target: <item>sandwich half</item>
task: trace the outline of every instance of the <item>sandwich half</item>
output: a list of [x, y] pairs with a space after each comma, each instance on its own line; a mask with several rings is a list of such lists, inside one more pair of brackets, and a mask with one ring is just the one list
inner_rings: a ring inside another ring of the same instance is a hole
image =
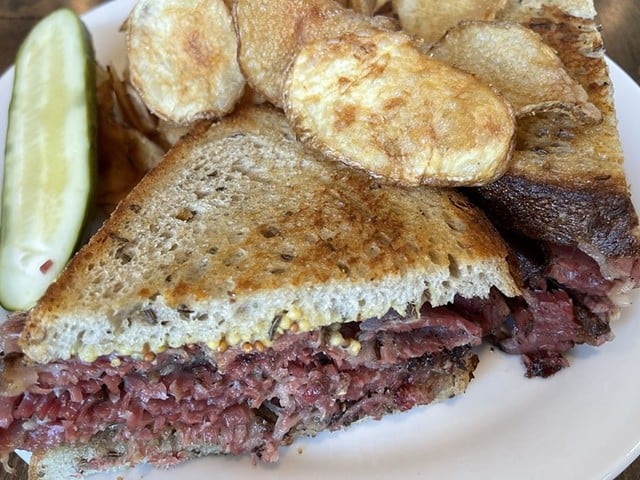
[[[469, 133], [454, 120], [453, 109], [465, 120], [477, 106], [482, 112], [488, 101], [466, 82], [456, 99], [467, 99], [473, 109], [457, 102], [432, 103], [431, 88], [406, 76], [419, 62], [407, 62], [408, 57], [425, 60], [425, 54], [451, 64], [490, 85], [514, 109], [515, 144], [505, 175], [486, 185], [464, 191], [482, 208], [508, 241], [522, 295], [512, 300], [502, 299], [502, 308], [478, 316], [484, 335], [508, 352], [522, 355], [528, 376], [550, 376], [569, 364], [564, 354], [577, 344], [600, 345], [613, 337], [611, 324], [628, 300], [627, 293], [638, 285], [640, 244], [637, 219], [622, 165], [623, 155], [617, 129], [611, 85], [592, 0], [505, 0], [489, 2], [440, 2], [421, 0], [379, 2], [383, 16], [365, 17], [332, 1], [245, 1], [233, 3], [241, 71], [259, 95], [284, 109], [300, 139], [329, 157], [354, 164], [334, 142], [337, 137], [325, 132], [344, 129], [356, 143], [367, 137], [373, 150], [384, 150], [393, 161], [383, 169], [371, 169], [376, 176], [384, 170], [405, 169], [413, 157], [404, 144], [414, 131], [418, 152], [429, 148], [423, 137], [428, 129], [413, 116], [443, 112], [436, 124], [462, 136], [448, 143], [465, 145]], [[420, 41], [397, 33], [395, 19], [386, 15], [397, 15], [401, 26], [414, 35], [411, 25], [429, 26], [430, 20], [446, 17], [447, 23]], [[433, 77], [421, 69], [420, 78], [438, 86], [455, 84], [454, 76]], [[504, 117], [488, 114], [489, 122], [477, 121], [494, 134], [496, 125], [505, 125]], [[355, 57], [360, 68], [349, 74], [345, 65]], [[372, 134], [371, 122], [374, 117], [385, 135]], [[405, 101], [415, 93], [430, 105]], [[401, 105], [408, 123], [390, 111]], [[389, 54], [403, 64], [387, 69]], [[273, 32], [268, 28], [275, 15], [280, 21]], [[349, 124], [361, 129], [366, 135], [354, 134]], [[393, 36], [393, 49], [382, 48]], [[356, 146], [357, 157], [365, 151]], [[384, 102], [386, 93], [395, 97]]]
[[178, 143], [124, 200], [31, 311], [13, 315], [2, 325], [0, 371], [0, 451], [4, 457], [16, 447], [32, 451], [31, 476], [41, 479], [60, 478], [146, 463], [168, 466], [202, 454], [244, 454], [275, 462], [280, 446], [289, 444], [298, 436], [339, 429], [365, 418], [375, 418], [447, 398], [464, 392], [478, 360], [472, 348], [481, 342], [482, 330], [473, 317], [500, 298], [519, 294], [506, 260], [508, 250], [490, 222], [466, 198], [451, 189], [388, 187], [353, 169], [325, 161], [296, 141], [282, 113], [267, 107], [244, 108], [215, 124], [200, 125]]
[[640, 282], [640, 238], [638, 234], [638, 220], [623, 167], [624, 158], [618, 131], [610, 78], [593, 0], [509, 0], [497, 16], [498, 20], [519, 23], [530, 29], [556, 51], [568, 72], [584, 89], [590, 103], [600, 111], [601, 121], [593, 123], [580, 122], [571, 116], [548, 112], [518, 119], [517, 143], [509, 169], [499, 181], [466, 192], [498, 227], [511, 248], [523, 294], [517, 301], [511, 303], [511, 316], [487, 326], [487, 333], [505, 350], [523, 355], [529, 376], [548, 376], [568, 364], [563, 354], [577, 344], [584, 343], [597, 346], [613, 338], [611, 323], [629, 301], [628, 292]]

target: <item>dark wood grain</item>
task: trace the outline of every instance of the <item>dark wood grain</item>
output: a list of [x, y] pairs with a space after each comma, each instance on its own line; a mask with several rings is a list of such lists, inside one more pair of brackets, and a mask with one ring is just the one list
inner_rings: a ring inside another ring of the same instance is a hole
[[[602, 24], [604, 40], [608, 55], [633, 78], [640, 84], [640, 0], [594, 0], [599, 14], [598, 20]], [[104, 0], [0, 0], [0, 72], [4, 72], [13, 62], [17, 48], [35, 22], [54, 9], [64, 6], [81, 13], [104, 2]], [[0, 480], [27, 480], [27, 465], [14, 455], [9, 463], [15, 468], [14, 474], [5, 473], [0, 466]], [[637, 460], [615, 480], [640, 480], [640, 460]]]
[[598, 19], [603, 28], [602, 33], [607, 54], [637, 82], [640, 83], [640, 0], [595, 0], [595, 5], [599, 14]]
[[45, 15], [57, 8], [68, 7], [79, 13], [82, 13], [106, 1], [103, 0], [0, 0], [0, 72], [3, 72], [14, 63], [15, 53], [20, 44], [34, 24]]

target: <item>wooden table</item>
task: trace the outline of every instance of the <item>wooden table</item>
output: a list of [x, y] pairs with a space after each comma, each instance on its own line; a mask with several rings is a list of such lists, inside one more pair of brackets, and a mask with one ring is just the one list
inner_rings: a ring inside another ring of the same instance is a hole
[[[608, 55], [640, 84], [640, 2], [636, 0], [594, 0], [599, 14], [599, 21], [602, 25], [605, 44]], [[0, 0], [0, 73], [13, 63], [15, 52], [24, 37], [35, 22], [53, 9], [63, 6], [69, 7], [80, 13], [84, 12], [95, 6], [104, 2], [104, 0], [32, 0], [28, 1]], [[0, 468], [0, 480], [26, 480], [27, 476], [25, 465], [21, 460], [14, 456], [11, 462], [16, 468], [16, 475], [9, 475]], [[640, 480], [640, 459], [638, 459], [615, 480]]]

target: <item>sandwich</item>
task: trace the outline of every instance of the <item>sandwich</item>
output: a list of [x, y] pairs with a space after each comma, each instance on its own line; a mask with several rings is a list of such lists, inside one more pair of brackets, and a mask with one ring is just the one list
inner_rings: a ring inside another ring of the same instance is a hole
[[529, 376], [548, 376], [569, 364], [564, 354], [576, 344], [584, 343], [597, 346], [613, 338], [612, 323], [619, 317], [621, 308], [630, 303], [629, 292], [640, 284], [640, 248], [637, 217], [623, 168], [623, 153], [618, 133], [610, 80], [601, 36], [592, 0], [574, 1], [511, 1], [497, 14], [498, 20], [518, 23], [533, 31], [558, 54], [568, 72], [584, 89], [590, 103], [601, 113], [601, 119], [593, 123], [577, 121], [572, 115], [545, 112], [518, 119], [516, 147], [508, 170], [499, 180], [479, 188], [465, 191], [496, 225], [509, 244], [523, 295], [512, 307], [512, 315], [490, 326], [486, 333], [506, 351], [522, 355]]
[[[402, 90], [409, 71], [421, 63], [411, 50], [464, 72], [492, 87], [512, 107], [515, 120], [515, 148], [508, 153], [508, 168], [479, 186], [457, 184], [456, 175], [443, 175], [450, 185], [459, 186], [491, 219], [509, 245], [516, 278], [523, 294], [514, 299], [504, 299], [502, 308], [478, 316], [485, 337], [507, 352], [522, 355], [527, 376], [550, 376], [569, 364], [564, 354], [577, 344], [600, 345], [613, 338], [611, 323], [629, 301], [628, 292], [640, 284], [638, 221], [622, 166], [623, 156], [617, 129], [611, 86], [592, 0], [457, 2], [446, 4], [432, 0], [392, 0], [392, 13], [404, 30], [401, 34], [390, 28], [376, 30], [353, 12], [344, 13], [334, 1], [261, 2], [238, 0], [234, 12], [239, 41], [239, 61], [248, 83], [276, 105], [281, 105], [300, 140], [330, 157], [367, 170], [374, 175], [414, 166], [401, 155], [389, 155], [381, 167], [353, 161], [346, 151], [378, 161], [376, 147], [394, 145], [393, 152], [405, 152], [414, 131], [385, 109], [389, 95]], [[440, 107], [448, 120], [451, 102], [420, 104], [423, 99], [433, 100], [428, 85], [411, 80], [412, 88], [423, 95], [404, 94], [408, 108], [437, 117]], [[409, 34], [414, 37], [397, 49], [410, 64], [397, 75], [385, 42]], [[439, 79], [444, 89], [457, 82], [452, 76], [438, 75], [426, 68], [419, 75]], [[467, 83], [470, 100], [486, 106], [492, 103]], [[408, 121], [422, 139], [432, 131], [414, 117]], [[278, 23], [273, 33], [266, 34], [269, 20], [290, 15], [295, 21]], [[340, 119], [348, 105], [366, 105], [349, 111], [353, 114], [346, 127]], [[408, 178], [389, 174], [383, 181], [404, 183]], [[485, 110], [498, 124], [509, 125], [506, 119]], [[380, 126], [386, 134], [366, 136]], [[457, 160], [442, 156], [449, 169]], [[467, 134], [469, 130], [456, 126], [452, 129]], [[357, 145], [363, 138], [370, 150]], [[432, 148], [426, 139], [421, 148]], [[503, 151], [493, 145], [492, 153]]]
[[365, 418], [377, 418], [463, 393], [478, 361], [473, 348], [481, 342], [482, 331], [469, 304], [489, 308], [493, 298], [518, 295], [506, 257], [509, 252], [488, 219], [462, 195], [450, 189], [385, 185], [357, 170], [324, 159], [298, 142], [282, 112], [268, 107], [246, 107], [220, 121], [197, 125], [130, 193], [29, 312], [16, 313], [1, 326], [0, 443], [3, 458], [16, 447], [32, 451], [30, 476], [41, 479], [61, 478], [145, 463], [166, 467], [195, 456], [211, 454], [244, 454], [269, 462], [278, 459], [278, 448], [299, 436], [340, 429]]
[[[520, 104], [500, 100], [506, 92], [492, 86], [492, 101], [507, 105], [504, 136], [498, 156], [500, 179], [461, 190], [406, 185], [360, 166], [354, 170], [301, 128], [306, 102], [289, 103], [310, 76], [314, 55], [303, 57], [288, 79], [279, 69], [250, 71], [245, 53], [263, 42], [244, 43], [238, 13], [253, 2], [234, 2], [242, 71], [250, 86], [281, 109], [243, 106], [222, 120], [196, 125], [132, 191], [31, 311], [15, 314], [0, 326], [0, 456], [18, 447], [33, 451], [30, 473], [35, 478], [62, 478], [145, 463], [166, 467], [200, 455], [245, 454], [270, 462], [278, 459], [278, 448], [302, 436], [344, 428], [354, 422], [442, 400], [465, 391], [478, 360], [473, 348], [484, 338], [523, 358], [528, 376], [549, 376], [568, 364], [563, 354], [578, 343], [598, 345], [612, 338], [610, 322], [616, 318], [629, 290], [637, 286], [638, 260], [637, 220], [624, 174], [608, 75], [591, 1], [509, 1], [496, 2], [488, 23], [511, 33], [525, 29], [556, 53], [570, 95]], [[399, 40], [391, 16], [367, 21], [344, 13], [332, 2], [317, 1], [340, 37], [357, 46], [362, 39]], [[457, 31], [452, 24], [434, 42], [402, 41], [402, 50], [436, 56]], [[310, 23], [313, 40], [303, 53], [321, 52], [336, 39], [323, 33], [321, 24]], [[383, 2], [361, 2], [362, 11], [384, 10]], [[349, 24], [365, 31], [351, 39]], [[476, 28], [486, 17], [459, 26]], [[413, 3], [393, 1], [394, 9]]]
[[623, 168], [623, 154], [617, 128], [611, 85], [593, 1], [538, 0], [456, 3], [442, 9], [442, 15], [430, 15], [429, 10], [437, 7], [431, 0], [400, 0], [391, 2], [403, 28], [420, 38], [422, 52], [470, 73], [495, 86], [514, 108], [516, 116], [516, 144], [506, 172], [497, 180], [475, 188], [464, 188], [464, 193], [487, 214], [509, 245], [515, 276], [523, 294], [506, 301], [504, 310], [481, 319], [486, 337], [505, 351], [523, 356], [527, 376], [550, 376], [569, 364], [564, 354], [577, 344], [601, 345], [613, 338], [611, 324], [629, 302], [629, 292], [640, 284], [640, 259], [638, 221]]

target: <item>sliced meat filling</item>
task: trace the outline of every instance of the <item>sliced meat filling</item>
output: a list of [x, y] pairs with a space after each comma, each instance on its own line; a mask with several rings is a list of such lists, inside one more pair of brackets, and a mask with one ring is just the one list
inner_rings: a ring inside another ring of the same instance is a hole
[[[108, 356], [87, 364], [76, 360], [33, 366], [27, 365], [14, 340], [7, 342], [4, 358], [0, 365], [0, 425], [0, 455], [18, 447], [36, 452], [63, 443], [86, 442], [100, 432], [108, 430], [115, 441], [128, 446], [114, 458], [91, 460], [115, 465], [144, 460], [161, 466], [185, 460], [183, 453], [168, 455], [159, 438], [170, 436], [179, 448], [173, 450], [194, 449], [205, 443], [219, 444], [221, 453], [252, 454], [266, 461], [276, 461], [279, 446], [289, 444], [297, 434], [311, 435], [323, 429], [336, 430], [364, 417], [379, 418], [385, 413], [404, 410], [433, 401], [444, 392], [450, 392], [453, 377], [469, 381], [478, 360], [470, 349], [481, 342], [481, 329], [452, 310], [425, 306], [420, 313], [405, 319], [393, 311], [382, 318], [324, 328], [314, 332], [279, 335], [268, 349], [257, 343], [252, 349], [236, 347], [214, 352], [196, 345], [137, 360], [128, 357]], [[19, 332], [22, 319], [13, 317], [1, 327], [9, 332]]]
[[[474, 320], [483, 330], [483, 335], [508, 353], [521, 354], [526, 370], [526, 375], [547, 377], [569, 365], [563, 354], [578, 344], [600, 345], [613, 338], [609, 322], [619, 314], [620, 299], [624, 298], [621, 292], [638, 286], [640, 261], [631, 259], [610, 261], [608, 266], [601, 266], [592, 258], [576, 247], [545, 245], [541, 248], [535, 244], [520, 239], [511, 242], [512, 256], [517, 267], [522, 289], [522, 296], [506, 300], [499, 292], [493, 291], [489, 299], [460, 300], [456, 302], [459, 313]], [[605, 278], [601, 270], [616, 271], [618, 278]]]

